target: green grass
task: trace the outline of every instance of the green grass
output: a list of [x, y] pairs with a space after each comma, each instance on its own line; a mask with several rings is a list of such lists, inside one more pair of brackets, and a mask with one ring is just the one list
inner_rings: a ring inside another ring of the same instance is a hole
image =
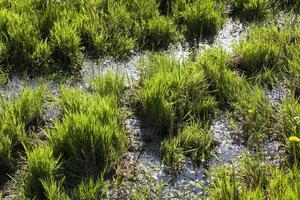
[[125, 76], [120, 73], [117, 73], [110, 71], [106, 74], [102, 74], [96, 77], [97, 78], [92, 78], [89, 82], [91, 86], [91, 89], [101, 96], [105, 96], [111, 94], [115, 94], [120, 99], [126, 89], [125, 80]]
[[234, 15], [246, 20], [257, 20], [265, 18], [269, 9], [270, 9], [273, 1], [271, 0], [230, 0], [231, 7], [231, 11], [232, 15]]
[[35, 198], [40, 199], [45, 198], [45, 193], [43, 185], [43, 181], [48, 179], [55, 178], [58, 174], [58, 170], [60, 166], [59, 160], [54, 157], [52, 148], [48, 146], [42, 146], [34, 148], [32, 151], [27, 150], [26, 155], [27, 153], [27, 167], [28, 167], [26, 176], [24, 179], [24, 194], [26, 198]]
[[96, 180], [90, 179], [86, 181], [82, 181], [80, 185], [76, 189], [73, 193], [73, 199], [84, 200], [90, 200], [97, 199], [105, 197], [109, 188], [109, 182], [103, 180], [105, 179], [102, 178], [100, 178]]
[[161, 147], [161, 152], [163, 159], [164, 164], [174, 169], [178, 168], [181, 162], [191, 159], [193, 163], [198, 164], [202, 162], [207, 161], [212, 154], [214, 145], [213, 139], [211, 131], [207, 126], [202, 128], [199, 123], [194, 123], [189, 124], [185, 125], [176, 137], [170, 139], [166, 139], [162, 142]]
[[3, 177], [6, 175], [6, 172], [10, 172], [13, 167], [13, 162], [12, 153], [13, 147], [11, 139], [8, 136], [1, 134], [0, 147], [0, 167], [1, 171], [0, 176]]
[[[25, 89], [18, 99], [10, 103], [4, 101], [1, 105], [0, 109], [4, 111], [3, 118], [9, 109], [14, 117], [21, 120], [25, 142], [19, 139], [15, 141], [23, 144], [26, 151], [26, 167], [25, 174], [22, 180], [19, 197], [23, 199], [47, 199], [51, 200], [58, 199], [92, 199], [105, 197], [108, 190], [109, 184], [105, 180], [107, 175], [113, 174], [117, 164], [128, 148], [128, 140], [126, 136], [123, 121], [124, 114], [121, 110], [120, 100], [125, 91], [124, 77], [112, 73], [108, 73], [97, 78], [92, 87], [93, 93], [85, 92], [79, 89], [65, 87], [61, 87], [59, 96], [52, 99], [60, 103], [62, 111], [62, 117], [55, 122], [54, 127], [47, 127], [45, 140], [33, 141], [38, 145], [33, 147], [31, 145], [27, 146], [27, 142], [30, 137], [28, 134], [31, 127], [39, 124], [39, 118], [42, 113], [42, 108], [44, 104], [46, 87], [43, 86], [34, 90]], [[10, 167], [16, 162], [15, 153], [23, 151], [16, 148], [15, 144], [10, 145], [11, 139], [4, 135], [1, 140], [0, 144], [0, 156], [2, 167]], [[113, 87], [110, 83], [116, 83]], [[99, 177], [101, 173], [103, 176]]]
[[251, 77], [258, 75], [269, 70], [276, 72], [277, 76], [288, 75], [289, 77], [291, 72], [292, 74], [297, 67], [290, 67], [295, 65], [289, 65], [289, 60], [293, 60], [294, 57], [297, 57], [294, 52], [297, 52], [297, 48], [299, 45], [299, 27], [295, 26], [290, 27], [280, 30], [276, 26], [271, 24], [266, 26], [254, 26], [247, 37], [238, 44], [234, 45], [234, 49], [236, 56], [236, 64], [237, 68], [241, 69], [246, 74]]
[[[82, 54], [86, 53], [100, 57], [112, 56], [118, 59], [126, 59], [135, 49], [148, 49], [152, 50], [165, 49], [172, 43], [182, 40], [184, 34], [189, 41], [212, 36], [218, 32], [225, 20], [223, 5], [219, 2], [213, 0], [205, 1], [169, 1], [143, 0], [139, 1], [109, 0], [91, 0], [55, 2], [45, 2], [41, 0], [25, 0], [21, 2], [14, 0], [3, 2], [0, 11], [0, 64], [10, 71], [15, 72], [26, 72], [30, 74], [37, 75], [63, 71], [76, 74], [82, 67]], [[169, 11], [165, 12], [165, 5]]]
[[300, 196], [298, 188], [299, 188], [299, 168], [286, 168], [278, 169], [277, 167], [265, 165], [255, 161], [255, 157], [246, 158], [247, 161], [243, 160], [240, 164], [242, 170], [225, 167], [220, 167], [211, 172], [210, 176], [212, 181], [210, 186], [206, 188], [210, 199], [216, 200], [223, 199], [255, 199], [253, 200], [266, 199], [270, 200], [277, 199], [298, 199]]
[[63, 183], [63, 179], [62, 181], [58, 181], [54, 179], [56, 178], [48, 178], [50, 179], [42, 180], [41, 181], [43, 188], [43, 193], [46, 198], [44, 199], [51, 200], [58, 200], [56, 199], [63, 200], [68, 200], [72, 199], [64, 192]]
[[268, 101], [263, 90], [259, 86], [250, 84], [245, 77], [238, 75], [237, 72], [232, 70], [234, 68], [232, 59], [226, 53], [219, 49], [212, 49], [197, 58], [197, 66], [204, 70], [209, 83], [210, 90], [214, 91], [214, 95], [219, 104], [220, 108], [224, 110], [224, 108], [235, 110], [237, 116], [242, 118], [245, 132], [242, 136], [247, 143], [250, 144], [256, 141], [254, 144], [258, 144], [256, 142], [265, 140], [269, 137], [275, 137], [276, 134], [280, 134], [280, 130], [276, 131], [276, 123], [275, 111], [271, 104]]
[[[175, 13], [178, 22], [183, 24], [184, 33], [188, 41], [192, 42], [215, 35], [221, 28], [225, 21], [224, 19], [225, 15], [224, 12], [223, 5], [217, 5], [216, 1], [212, 0], [202, 1], [196, 0], [189, 4], [186, 0], [183, 4], [182, 0], [178, 2], [180, 10]], [[184, 9], [181, 11], [182, 7]]]
[[287, 80], [289, 87], [294, 93], [296, 97], [299, 97], [300, 95], [300, 56], [300, 46], [299, 44], [293, 48], [293, 54], [289, 60], [288, 61], [288, 68], [287, 75], [288, 79]]
[[127, 148], [127, 141], [122, 121], [122, 113], [118, 104], [117, 96], [111, 95], [102, 98], [101, 96], [87, 93], [75, 89], [63, 88], [60, 103], [63, 109], [63, 119], [61, 123], [56, 123], [54, 130], [49, 132], [48, 136], [55, 151], [55, 155], [61, 155], [62, 159], [66, 161], [64, 164], [66, 175], [75, 179], [79, 176], [88, 176], [97, 174], [99, 171], [110, 172], [121, 157]]
[[142, 34], [142, 39], [145, 46], [152, 49], [156, 49], [165, 48], [169, 46], [169, 44], [177, 42], [180, 38], [179, 32], [177, 30], [176, 26], [172, 20], [166, 17], [159, 16], [149, 20], [149, 21], [145, 30]]
[[286, 153], [288, 160], [288, 161], [291, 165], [300, 163], [299, 162], [300, 154], [300, 148], [299, 143], [290, 142], [288, 139], [289, 137], [294, 136], [300, 137], [299, 133], [300, 131], [300, 105], [299, 100], [295, 99], [291, 98], [293, 99], [288, 99], [283, 102], [280, 108], [281, 116], [282, 114], [283, 126], [283, 132], [284, 144], [285, 142], [287, 152]]
[[0, 128], [1, 142], [0, 149], [1, 161], [1, 167], [3, 174], [13, 169], [15, 160], [17, 156], [16, 152], [23, 149], [22, 145], [28, 146], [31, 135], [30, 132], [32, 131], [38, 126], [42, 124], [42, 116], [43, 108], [46, 98], [46, 86], [42, 86], [33, 90], [25, 88], [18, 98], [9, 103], [9, 102], [2, 101], [1, 108], [2, 111], [0, 116], [1, 122]]
[[68, 68], [64, 70], [71, 72], [75, 72], [81, 69], [81, 57], [80, 40], [81, 40], [77, 32], [77, 28], [75, 24], [71, 24], [66, 20], [61, 20], [59, 21], [54, 23], [53, 27], [50, 32], [50, 38], [53, 50], [53, 57], [55, 57], [57, 63], [62, 66], [59, 67], [59, 69], [64, 69], [64, 66], [67, 66]]
[[214, 109], [216, 104], [214, 98], [209, 93], [207, 89], [208, 86], [205, 79], [203, 71], [195, 69], [192, 64], [188, 62], [181, 64], [173, 58], [168, 58], [167, 56], [157, 55], [151, 55], [143, 64], [146, 72], [136, 93], [136, 100], [142, 116], [146, 125], [154, 129], [158, 134], [166, 135], [176, 133], [181, 124], [191, 119], [208, 119], [208, 117], [214, 113]]

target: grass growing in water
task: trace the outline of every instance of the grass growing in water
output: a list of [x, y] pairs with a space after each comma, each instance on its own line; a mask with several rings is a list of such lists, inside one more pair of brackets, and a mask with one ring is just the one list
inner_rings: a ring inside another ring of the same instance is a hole
[[[62, 2], [57, 1], [27, 0], [21, 1], [14, 0], [4, 2], [0, 10], [0, 63], [5, 69], [33, 74], [45, 74], [60, 71], [75, 73], [82, 68], [82, 56], [84, 49], [96, 56], [112, 56], [123, 59], [127, 57], [136, 48], [156, 49], [167, 48], [170, 44], [179, 41], [184, 34], [190, 41], [214, 35], [221, 27], [224, 21], [224, 10], [221, 3], [214, 0], [204, 1], [169, 1], [143, 0], [139, 1], [111, 0], [101, 0], [93, 1], [89, 0], [75, 1], [70, 0]], [[175, 12], [165, 13], [161, 6], [165, 7], [163, 2], [167, 2], [167, 9]], [[11, 69], [10, 66], [19, 66]], [[166, 15], [161, 16], [160, 11]]]
[[168, 58], [167, 56], [157, 55], [152, 55], [144, 62], [146, 73], [136, 94], [136, 98], [141, 114], [144, 119], [145, 125], [152, 127], [158, 133], [165, 135], [176, 133], [181, 124], [191, 119], [208, 119], [208, 116], [212, 115], [216, 104], [214, 98], [209, 93], [207, 89], [208, 86], [205, 79], [203, 71], [195, 69], [192, 64], [188, 62], [181, 64], [173, 58]]
[[231, 9], [231, 13], [236, 16], [238, 16], [243, 19], [248, 20], [257, 20], [265, 18], [267, 14], [268, 9], [272, 8], [271, 7], [271, 4], [273, 0], [230, 0]]
[[[249, 157], [247, 162], [241, 161], [243, 162], [239, 163], [244, 170], [240, 171], [237, 169], [222, 167], [217, 168], [210, 174], [212, 179], [211, 185], [207, 189], [210, 199], [218, 200], [225, 199], [272, 199], [298, 199], [300, 195], [298, 190], [299, 186], [299, 178], [298, 168], [285, 168], [279, 169], [273, 166], [264, 166], [261, 164], [256, 162], [254, 157]], [[253, 174], [258, 180], [252, 185], [247, 185], [253, 181]], [[250, 174], [250, 177], [246, 176]]]
[[59, 160], [54, 157], [52, 148], [48, 146], [42, 146], [34, 148], [32, 151], [27, 150], [27, 156], [28, 170], [24, 183], [24, 196], [27, 198], [31, 198], [44, 199], [45, 197], [44, 189], [43, 185], [43, 181], [50, 179], [56, 178], [57, 175], [58, 177], [58, 170], [60, 166]]
[[[122, 122], [122, 114], [116, 94], [112, 94], [113, 90], [106, 96], [101, 96], [97, 94], [90, 94], [79, 90], [68, 88], [62, 88], [60, 103], [63, 109], [63, 119], [61, 123], [56, 123], [54, 130], [48, 134], [51, 144], [55, 150], [56, 155], [61, 155], [62, 159], [67, 161], [64, 163], [65, 173], [68, 177], [75, 178], [79, 176], [93, 176], [100, 172], [110, 172], [127, 148], [127, 141], [124, 128]], [[95, 90], [101, 94], [106, 95], [103, 91], [107, 92], [109, 88], [105, 88], [100, 85], [100, 87], [95, 86]], [[109, 75], [103, 80], [110, 80], [111, 75]]]
[[0, 164], [3, 174], [13, 169], [14, 164], [14, 160], [17, 155], [16, 154], [18, 150], [23, 149], [22, 145], [28, 145], [29, 139], [32, 136], [28, 133], [34, 130], [34, 128], [41, 124], [42, 111], [45, 102], [46, 86], [42, 86], [33, 90], [27, 88], [20, 94], [19, 98], [15, 99], [10, 103], [3, 101], [1, 107], [2, 112], [0, 116], [1, 121], [0, 130], [1, 139], [0, 152], [2, 162]]
[[183, 1], [178, 1], [177, 11], [175, 11], [175, 18], [178, 22], [183, 24], [184, 33], [188, 41], [193, 42], [197, 42], [201, 39], [209, 37], [215, 35], [221, 28], [225, 21], [224, 18], [224, 9], [222, 4], [218, 5], [217, 1], [211, 0], [204, 1], [196, 0], [191, 2]]
[[92, 89], [94, 91], [101, 96], [105, 96], [110, 94], [114, 94], [120, 99], [126, 88], [125, 81], [125, 76], [121, 74], [112, 72], [113, 71], [110, 71], [106, 74], [102, 74], [94, 78], [89, 81]]
[[202, 128], [199, 123], [192, 123], [184, 126], [181, 131], [179, 131], [178, 135], [173, 138], [164, 140], [161, 145], [161, 151], [163, 159], [164, 164], [165, 164], [175, 170], [185, 158], [190, 158], [194, 163], [198, 164], [202, 162], [207, 160], [212, 154], [214, 145], [212, 134], [208, 127]]
[[257, 86], [254, 86], [247, 81], [243, 76], [239, 76], [235, 71], [231, 70], [233, 67], [231, 58], [223, 51], [219, 49], [212, 49], [197, 58], [197, 66], [202, 69], [204, 69], [209, 84], [210, 90], [215, 91], [213, 93], [222, 109], [227, 108], [236, 110], [238, 116], [243, 118], [246, 132], [243, 136], [246, 142], [248, 139], [250, 144], [254, 141], [262, 141], [267, 138], [268, 135], [273, 137], [276, 132], [274, 128], [276, 125], [275, 111], [265, 96], [264, 91]]
[[237, 67], [239, 68], [249, 76], [252, 77], [258, 76], [262, 73], [268, 73], [269, 70], [271, 70], [273, 74], [277, 74], [277, 76], [291, 76], [296, 69], [295, 65], [289, 65], [289, 60], [293, 60], [294, 56], [296, 59], [297, 57], [294, 52], [298, 52], [297, 51], [299, 44], [299, 27], [295, 26], [289, 27], [285, 27], [281, 29], [272, 24], [267, 26], [254, 26], [247, 37], [238, 44], [234, 46], [234, 50], [237, 57]]

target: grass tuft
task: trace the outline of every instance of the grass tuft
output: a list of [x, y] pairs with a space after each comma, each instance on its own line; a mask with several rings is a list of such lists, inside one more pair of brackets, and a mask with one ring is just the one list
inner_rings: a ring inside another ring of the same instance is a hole
[[161, 147], [161, 151], [163, 159], [164, 164], [174, 169], [178, 168], [181, 162], [187, 158], [191, 159], [193, 163], [198, 164], [205, 161], [212, 155], [212, 151], [214, 144], [212, 134], [208, 127], [203, 128], [197, 123], [191, 123], [193, 124], [188, 124], [184, 126], [177, 136], [171, 139], [166, 139], [162, 142]]
[[136, 100], [137, 102], [146, 126], [154, 128], [156, 132], [165, 135], [176, 133], [180, 125], [185, 121], [192, 119], [208, 119], [208, 116], [213, 115], [216, 104], [214, 99], [207, 90], [207, 84], [202, 70], [196, 70], [191, 63], [187, 62], [181, 64], [173, 58], [168, 58], [167, 56], [157, 55], [152, 55], [144, 64], [146, 73], [141, 82], [140, 87], [136, 93]]
[[56, 123], [54, 129], [47, 134], [54, 148], [56, 156], [61, 154], [62, 159], [66, 161], [64, 164], [65, 172], [69, 178], [76, 180], [78, 176], [88, 176], [95, 175], [100, 172], [110, 172], [121, 157], [127, 148], [127, 141], [124, 130], [123, 125], [121, 121], [122, 117], [122, 113], [120, 110], [116, 96], [112, 95], [104, 97], [83, 92], [79, 90], [67, 88], [63, 88], [60, 102], [63, 109], [63, 119], [61, 123]]
[[43, 180], [54, 178], [58, 175], [58, 170], [60, 166], [59, 159], [54, 158], [53, 151], [52, 147], [46, 146], [41, 146], [36, 148], [35, 148], [31, 151], [27, 150], [27, 157], [28, 172], [25, 178], [24, 185], [24, 195], [28, 198], [34, 198], [41, 199], [45, 197], [45, 192], [42, 181]]

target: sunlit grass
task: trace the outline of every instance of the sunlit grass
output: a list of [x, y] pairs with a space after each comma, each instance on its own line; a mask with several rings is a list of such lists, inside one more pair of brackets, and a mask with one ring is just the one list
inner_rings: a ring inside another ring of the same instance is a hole
[[239, 163], [241, 170], [227, 167], [219, 167], [211, 171], [210, 176], [212, 181], [210, 186], [206, 187], [208, 192], [209, 198], [217, 200], [226, 199], [287, 199], [298, 199], [300, 194], [298, 190], [299, 184], [299, 169], [295, 167], [290, 169], [284, 168], [279, 169], [276, 167], [259, 163], [254, 159], [258, 159], [252, 156], [247, 158]]
[[0, 114], [1, 123], [0, 127], [1, 143], [0, 147], [1, 163], [2, 172], [4, 173], [14, 168], [14, 164], [16, 155], [15, 155], [18, 150], [22, 149], [22, 145], [28, 145], [31, 135], [29, 134], [32, 129], [37, 126], [41, 125], [43, 108], [45, 102], [46, 94], [46, 86], [42, 86], [33, 90], [25, 88], [18, 98], [11, 102], [2, 101], [1, 108], [1, 116]]
[[166, 166], [171, 167], [174, 171], [180, 167], [180, 164], [186, 160], [192, 160], [193, 163], [198, 164], [207, 161], [211, 155], [212, 157], [214, 144], [212, 135], [211, 130], [207, 127], [202, 128], [199, 123], [193, 123], [185, 125], [179, 132], [178, 135], [172, 138], [168, 138], [163, 141], [161, 145], [161, 150], [163, 161]]
[[[62, 95], [60, 99], [60, 103], [63, 109], [63, 118], [61, 123], [56, 123], [54, 128], [55, 129], [49, 132], [48, 136], [51, 143], [57, 156], [61, 155], [62, 159], [66, 161], [64, 164], [65, 172], [69, 178], [76, 180], [80, 176], [93, 176], [100, 172], [110, 172], [126, 150], [127, 148], [127, 141], [124, 128], [122, 122], [122, 113], [118, 104], [117, 97], [113, 94], [103, 97], [99, 95], [87, 93], [76, 89], [66, 88], [62, 88]], [[103, 91], [101, 86], [98, 91]], [[106, 88], [104, 91], [108, 91]]]
[[277, 132], [273, 129], [276, 123], [275, 111], [266, 96], [263, 90], [259, 86], [250, 84], [245, 77], [241, 76], [235, 71], [232, 70], [233, 67], [231, 58], [223, 51], [219, 49], [211, 50], [197, 58], [197, 64], [199, 68], [203, 68], [209, 82], [209, 86], [217, 100], [222, 109], [227, 108], [235, 110], [238, 116], [242, 117], [245, 131], [243, 135], [244, 139], [250, 143], [248, 144], [253, 144], [253, 141], [262, 141], [266, 139], [268, 135], [280, 134], [280, 130]]
[[195, 69], [192, 64], [188, 62], [181, 64], [173, 58], [169, 58], [166, 56], [159, 55], [149, 56], [149, 60], [144, 62], [146, 73], [136, 94], [136, 99], [143, 118], [145, 125], [155, 129], [155, 131], [163, 135], [167, 135], [177, 132], [177, 128], [185, 121], [192, 119], [208, 119], [208, 117], [214, 113], [214, 109], [216, 104], [214, 98], [209, 93], [207, 89], [208, 86], [205, 79], [203, 71]]
[[27, 155], [28, 171], [26, 176], [24, 180], [24, 193], [25, 197], [30, 198], [36, 198], [40, 199], [45, 197], [45, 193], [43, 186], [42, 181], [47, 180], [52, 178], [56, 178], [57, 175], [58, 177], [58, 170], [60, 166], [59, 160], [54, 157], [52, 148], [48, 146], [41, 146], [36, 148], [35, 147], [32, 151], [28, 150], [27, 151]]

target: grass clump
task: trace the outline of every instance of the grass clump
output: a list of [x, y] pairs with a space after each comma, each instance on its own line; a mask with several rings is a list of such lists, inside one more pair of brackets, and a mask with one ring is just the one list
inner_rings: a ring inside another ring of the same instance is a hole
[[72, 199], [64, 192], [63, 183], [63, 179], [62, 181], [58, 181], [54, 179], [56, 178], [52, 178], [45, 180], [41, 180], [43, 187], [45, 199], [50, 200], [58, 200], [56, 199], [63, 200], [68, 200]]
[[248, 20], [255, 20], [262, 19], [267, 16], [268, 9], [270, 9], [272, 1], [273, 0], [230, 0], [231, 9], [231, 13], [243, 19]]
[[298, 57], [293, 53], [297, 51], [299, 44], [299, 29], [297, 26], [289, 27], [280, 30], [277, 26], [273, 25], [266, 26], [255, 26], [250, 32], [247, 38], [243, 40], [238, 44], [234, 46], [234, 50], [237, 57], [236, 63], [237, 67], [243, 70], [248, 76], [252, 77], [258, 76], [263, 73], [267, 73], [271, 70], [273, 74], [277, 74], [277, 76], [290, 76], [297, 68], [293, 65], [289, 65], [289, 60], [293, 60], [294, 56], [296, 58]]
[[50, 36], [54, 51], [54, 55], [56, 60], [60, 65], [64, 65], [68, 67], [65, 71], [74, 72], [78, 71], [81, 67], [81, 58], [80, 41], [81, 41], [79, 36], [74, 25], [65, 20], [61, 20], [61, 21], [54, 23], [54, 25], [50, 32]]
[[57, 156], [61, 154], [62, 159], [66, 161], [64, 165], [66, 177], [76, 180], [77, 176], [93, 176], [100, 172], [108, 173], [112, 170], [127, 148], [127, 141], [121, 119], [122, 115], [118, 103], [117, 96], [111, 95], [104, 97], [97, 95], [90, 94], [74, 89], [63, 88], [62, 91], [61, 104], [63, 108], [64, 117], [61, 123], [56, 123], [54, 130], [49, 132], [48, 136]]
[[175, 14], [177, 21], [183, 25], [185, 35], [188, 41], [192, 42], [196, 41], [197, 42], [203, 38], [207, 38], [216, 34], [221, 28], [224, 22], [225, 22], [224, 17], [224, 10], [222, 9], [222, 5], [217, 5], [216, 1], [212, 0], [204, 1], [197, 0], [190, 3], [184, 3], [184, 9], [180, 10]]
[[280, 138], [282, 130], [276, 116], [276, 113], [273, 107], [270, 103], [265, 95], [264, 91], [259, 88], [258, 86], [254, 86], [253, 88], [246, 93], [242, 93], [237, 102], [233, 105], [235, 110], [239, 113], [239, 115], [243, 117], [243, 125], [244, 129], [247, 134], [244, 134], [243, 137], [249, 144], [258, 144], [268, 139]]
[[11, 171], [11, 170], [13, 167], [13, 160], [12, 155], [13, 147], [12, 142], [10, 138], [10, 137], [1, 134], [0, 147], [0, 167], [1, 171], [0, 175], [2, 178], [5, 174], [7, 172]]
[[[86, 39], [90, 47], [94, 47], [98, 55], [111, 55], [120, 58], [125, 58], [136, 45], [136, 39], [132, 33], [133, 31], [134, 20], [130, 19], [133, 17], [128, 8], [126, 7], [127, 3], [110, 1], [107, 1], [107, 5], [103, 6], [100, 15], [88, 13], [83, 13], [84, 17], [82, 28], [83, 35]], [[96, 8], [96, 10], [91, 12], [98, 12]]]
[[94, 91], [101, 96], [106, 96], [110, 94], [114, 94], [115, 95], [119, 98], [121, 98], [121, 96], [124, 92], [126, 88], [125, 82], [125, 78], [123, 75], [110, 71], [106, 74], [102, 74], [93, 79], [90, 80], [90, 84], [93, 91]]
[[243, 76], [239, 76], [235, 71], [231, 70], [231, 57], [225, 52], [221, 49], [213, 49], [206, 51], [206, 53], [198, 57], [196, 62], [198, 67], [204, 70], [205, 76], [208, 80], [209, 88], [217, 98], [220, 105], [231, 105], [239, 99], [240, 92], [246, 92], [248, 88], [247, 87], [248, 83]]
[[296, 97], [299, 97], [300, 95], [300, 55], [300, 46], [299, 44], [293, 48], [293, 53], [294, 53], [288, 61], [288, 65], [287, 76], [287, 80], [289, 87], [294, 93]]
[[185, 158], [183, 153], [183, 149], [180, 146], [180, 141], [178, 137], [175, 137], [171, 139], [166, 139], [161, 142], [161, 145], [160, 150], [163, 162], [165, 165], [175, 171], [178, 171], [180, 167], [181, 163], [183, 163]]
[[284, 141], [286, 145], [287, 153], [287, 157], [290, 164], [293, 165], [295, 164], [298, 165], [300, 158], [300, 147], [298, 142], [296, 142], [290, 141], [290, 137], [300, 137], [299, 132], [300, 134], [300, 104], [298, 100], [294, 99], [291, 99], [284, 101], [281, 106], [280, 111], [282, 116], [283, 122], [283, 136], [285, 140]]
[[280, 131], [276, 131], [276, 123], [275, 111], [265, 96], [264, 91], [257, 86], [250, 84], [243, 76], [239, 76], [236, 72], [232, 70], [232, 61], [230, 57], [220, 49], [213, 49], [202, 55], [197, 60], [197, 67], [204, 69], [207, 78], [209, 83], [210, 90], [214, 91], [214, 93], [221, 109], [227, 108], [235, 110], [238, 117], [243, 119], [245, 133], [242, 137], [250, 144], [254, 141], [262, 141], [269, 136], [274, 137], [275, 133], [279, 134]]
[[191, 123], [193, 124], [188, 124], [182, 128], [178, 135], [171, 139], [166, 139], [162, 142], [161, 149], [162, 154], [164, 163], [168, 166], [171, 166], [174, 170], [185, 158], [190, 158], [194, 163], [198, 164], [205, 161], [212, 155], [212, 151], [214, 144], [212, 134], [210, 130], [207, 127], [203, 128], [197, 123]]
[[[209, 192], [208, 193], [210, 199], [218, 200], [219, 199], [278, 199], [295, 199], [299, 198], [299, 193], [298, 189], [299, 185], [299, 177], [298, 168], [283, 168], [279, 169], [273, 166], [266, 166], [255, 164], [253, 157], [249, 167], [244, 164], [249, 164], [249, 162], [241, 163], [242, 168], [246, 167], [248, 171], [241, 171], [230, 168], [222, 167], [215, 169], [211, 176], [211, 185], [205, 190]], [[254, 175], [258, 180], [252, 179]], [[247, 183], [255, 183], [250, 185]], [[246, 176], [250, 174], [250, 177]]]
[[15, 162], [16, 155], [18, 151], [23, 149], [22, 144], [26, 146], [28, 143], [31, 136], [29, 132], [35, 130], [33, 129], [41, 123], [42, 111], [45, 101], [46, 87], [42, 86], [33, 90], [27, 88], [20, 94], [19, 98], [10, 103], [5, 101], [2, 101], [0, 118], [2, 122], [0, 126], [1, 143], [0, 147], [1, 163], [1, 168], [3, 173], [5, 173], [12, 170]]
[[82, 66], [82, 59], [83, 49], [87, 53], [97, 57], [113, 56], [117, 59], [125, 59], [136, 49], [165, 49], [172, 43], [178, 42], [183, 34], [191, 41], [214, 35], [220, 28], [223, 23], [224, 10], [222, 4], [213, 0], [205, 1], [184, 1], [172, 1], [142, 0], [138, 2], [134, 1], [92, 0], [53, 2], [34, 0], [25, 0], [21, 2], [13, 0], [4, 4], [0, 10], [0, 63], [4, 62], [14, 68], [6, 68], [19, 72], [27, 72], [31, 75], [52, 73], [59, 71], [64, 71], [74, 73], [78, 72]]
[[116, 162], [120, 157], [126, 148], [126, 140], [122, 131], [115, 123], [105, 124], [101, 126], [101, 122], [91, 114], [72, 114], [64, 119], [63, 123], [55, 126], [55, 131], [51, 135], [52, 144], [56, 150], [56, 153], [61, 153], [63, 159], [69, 161], [65, 164], [67, 169], [66, 173], [70, 172], [74, 174], [92, 175], [97, 173], [100, 170], [111, 169]]
[[177, 30], [175, 25], [172, 20], [166, 17], [159, 16], [149, 20], [149, 21], [145, 29], [145, 32], [142, 37], [144, 42], [142, 43], [147, 47], [152, 49], [156, 49], [165, 48], [169, 46], [169, 44], [177, 42], [179, 39], [179, 34]]
[[278, 32], [277, 27], [273, 26], [267, 27], [255, 28], [251, 31], [247, 39], [243, 41], [237, 46], [235, 48], [236, 53], [239, 57], [239, 66], [245, 71], [250, 74], [258, 73], [264, 70], [264, 68], [270, 69], [274, 68], [278, 68], [283, 65], [281, 60], [281, 56], [282, 50], [277, 41], [278, 37]]
[[43, 185], [43, 181], [48, 179], [55, 178], [58, 174], [58, 170], [60, 166], [59, 159], [56, 159], [53, 154], [53, 150], [51, 147], [47, 146], [42, 146], [35, 148], [31, 151], [27, 150], [27, 160], [28, 170], [24, 183], [24, 194], [26, 198], [31, 198], [44, 199], [45, 197], [45, 191]]
[[73, 193], [73, 199], [84, 200], [90, 200], [97, 199], [105, 197], [106, 194], [109, 188], [109, 183], [106, 181], [101, 177], [96, 180], [93, 180], [91, 177], [90, 179], [86, 181], [82, 181], [80, 185], [76, 189]]
[[161, 55], [152, 55], [145, 62], [145, 69], [146, 73], [141, 82], [140, 87], [136, 93], [136, 100], [137, 102], [146, 126], [154, 128], [156, 132], [165, 135], [176, 133], [178, 128], [183, 122], [192, 118], [199, 119], [208, 119], [209, 115], [213, 114], [216, 103], [207, 90], [208, 85], [206, 83], [203, 71], [193, 68], [192, 64], [187, 62], [183, 64], [173, 58], [169, 58]]

